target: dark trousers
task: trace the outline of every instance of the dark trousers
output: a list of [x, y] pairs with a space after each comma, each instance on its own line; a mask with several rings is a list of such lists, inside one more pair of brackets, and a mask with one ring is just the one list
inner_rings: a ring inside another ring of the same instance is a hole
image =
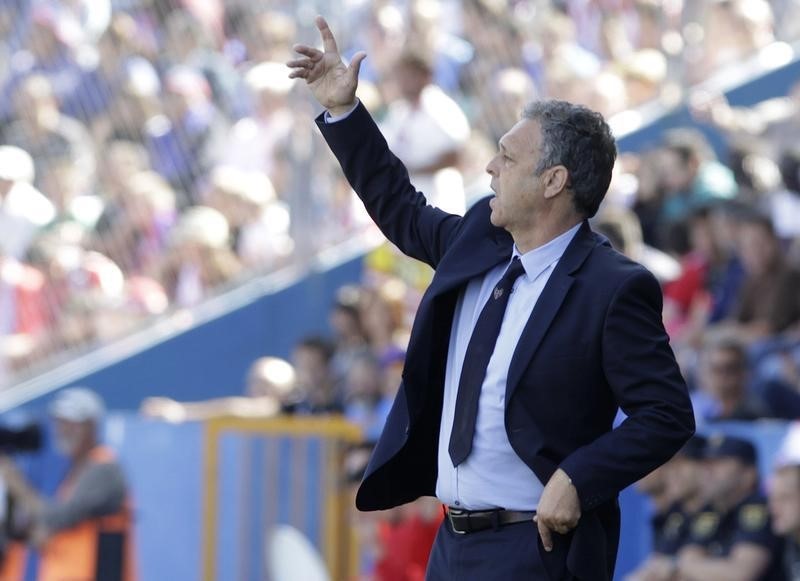
[[566, 571], [566, 555], [569, 545], [569, 536], [554, 535], [554, 550], [546, 556], [546, 564], [541, 558], [537, 526], [532, 522], [520, 523], [463, 535], [455, 534], [446, 518], [440, 527], [430, 554], [425, 581], [569, 581], [574, 578]]

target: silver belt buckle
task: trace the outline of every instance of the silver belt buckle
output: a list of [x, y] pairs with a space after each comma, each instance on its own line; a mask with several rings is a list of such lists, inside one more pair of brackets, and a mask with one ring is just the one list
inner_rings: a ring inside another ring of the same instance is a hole
[[450, 522], [451, 528], [455, 534], [462, 535], [468, 534], [466, 530], [458, 530], [455, 525], [453, 518], [453, 512], [462, 513], [456, 516], [461, 516], [465, 513], [459, 509], [452, 509], [448, 506], [447, 515]]

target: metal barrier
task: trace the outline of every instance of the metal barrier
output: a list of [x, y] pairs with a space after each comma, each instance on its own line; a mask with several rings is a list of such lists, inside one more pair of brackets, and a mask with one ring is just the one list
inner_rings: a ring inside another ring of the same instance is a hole
[[293, 418], [247, 419], [230, 417], [210, 420], [205, 424], [202, 565], [202, 580], [209, 581], [236, 579], [265, 579], [268, 532], [275, 525], [288, 524], [302, 532], [323, 557], [331, 580], [354, 578], [358, 564], [358, 555], [348, 517], [349, 505], [345, 481], [342, 475], [344, 453], [348, 444], [361, 442], [362, 436], [357, 427], [339, 418]]

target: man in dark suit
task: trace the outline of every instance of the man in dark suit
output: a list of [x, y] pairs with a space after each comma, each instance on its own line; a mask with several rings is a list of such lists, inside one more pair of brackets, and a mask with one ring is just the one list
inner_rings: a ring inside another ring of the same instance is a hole
[[[355, 501], [361, 510], [379, 510], [434, 493], [447, 507], [447, 516], [434, 544], [427, 572], [428, 580], [612, 579], [619, 535], [618, 492], [670, 458], [694, 432], [694, 421], [688, 396], [661, 322], [661, 292], [651, 273], [617, 253], [588, 227], [608, 187], [617, 150], [607, 125], [598, 114], [565, 102], [551, 101], [529, 104], [519, 122], [501, 138], [498, 152], [487, 166], [495, 195], [478, 202], [462, 217], [429, 207], [355, 95], [360, 64], [366, 55], [358, 52], [345, 67], [326, 21], [317, 19], [325, 50], [296, 45], [300, 57], [288, 63], [292, 77], [305, 79], [316, 99], [328, 110], [316, 121], [356, 192], [386, 236], [404, 252], [432, 266], [437, 272], [419, 307], [410, 337], [402, 384]], [[628, 416], [616, 429], [611, 428], [619, 406]]]

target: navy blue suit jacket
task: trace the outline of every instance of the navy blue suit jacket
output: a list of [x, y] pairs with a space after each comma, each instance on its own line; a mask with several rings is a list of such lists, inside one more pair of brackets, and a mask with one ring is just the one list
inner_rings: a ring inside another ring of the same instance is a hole
[[[567, 567], [576, 577], [593, 581], [612, 578], [619, 535], [618, 492], [669, 459], [694, 432], [694, 418], [686, 389], [661, 321], [662, 297], [657, 280], [644, 268], [621, 255], [584, 223], [559, 261], [536, 304], [512, 358], [507, 382], [505, 425], [512, 448], [544, 484], [559, 466], [572, 478], [583, 509], [579, 525], [566, 541]], [[347, 119], [327, 125], [320, 116], [318, 126], [374, 221], [401, 251], [434, 267], [435, 275], [421, 302], [411, 332], [402, 383], [383, 432], [370, 461], [356, 499], [359, 510], [387, 509], [434, 492], [437, 478], [437, 450], [448, 345], [457, 296], [471, 278], [482, 275], [511, 256], [514, 241], [506, 231], [490, 224], [488, 198], [478, 202], [462, 217], [428, 206], [424, 197], [411, 186], [405, 167], [390, 151], [366, 109], [361, 104]], [[629, 417], [615, 429], [611, 427], [619, 406]]]

